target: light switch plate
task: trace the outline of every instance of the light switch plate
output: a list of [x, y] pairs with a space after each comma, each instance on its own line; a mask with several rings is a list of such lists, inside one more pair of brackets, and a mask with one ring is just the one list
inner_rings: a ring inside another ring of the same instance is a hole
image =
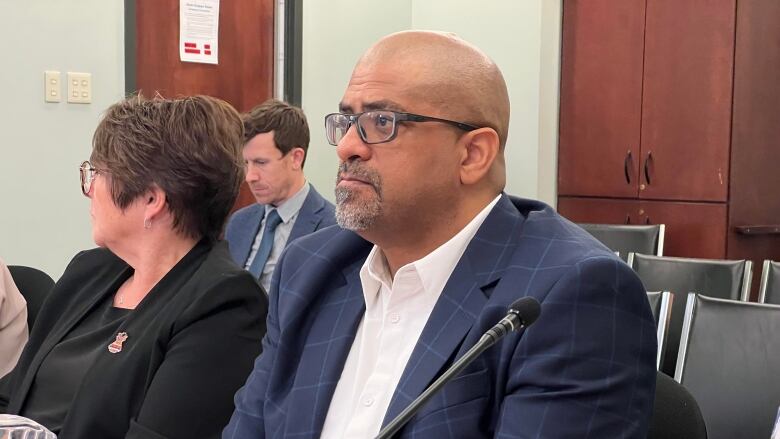
[[67, 101], [70, 103], [75, 103], [86, 104], [91, 103], [92, 99], [91, 74], [90, 73], [68, 72], [67, 75], [68, 86]]
[[45, 71], [44, 77], [45, 81], [44, 88], [44, 94], [45, 102], [50, 102], [55, 103], [61, 101], [61, 75], [59, 71]]

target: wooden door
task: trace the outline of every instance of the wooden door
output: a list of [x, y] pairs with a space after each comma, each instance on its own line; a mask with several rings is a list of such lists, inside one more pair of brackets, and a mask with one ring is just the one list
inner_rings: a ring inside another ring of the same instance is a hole
[[560, 127], [558, 170], [558, 192], [562, 195], [636, 197], [639, 166], [639, 145], [645, 0], [566, 0], [563, 6]]
[[[218, 97], [230, 103], [239, 111], [246, 111], [273, 96], [274, 48], [274, 0], [234, 0], [221, 2], [219, 14], [219, 65], [182, 62], [179, 57], [179, 0], [137, 0], [135, 4], [136, 40], [136, 88], [148, 97], [158, 93], [165, 97], [202, 94]], [[242, 186], [235, 208], [256, 202], [246, 185]]]
[[641, 173], [640, 198], [656, 199], [707, 201], [726, 201], [728, 195], [730, 134], [735, 18], [735, 0], [652, 0], [647, 3], [645, 37], [645, 56], [641, 140]]
[[725, 203], [701, 203], [650, 201], [639, 201], [639, 210], [642, 214], [641, 220], [647, 224], [665, 224], [665, 231], [664, 256], [672, 256], [717, 259], [723, 259], [726, 255], [726, 238], [727, 208]]

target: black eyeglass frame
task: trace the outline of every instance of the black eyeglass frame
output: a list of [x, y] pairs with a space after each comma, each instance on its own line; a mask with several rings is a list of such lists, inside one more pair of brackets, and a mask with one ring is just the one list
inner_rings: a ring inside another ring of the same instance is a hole
[[[351, 126], [356, 125], [358, 134], [363, 142], [367, 144], [379, 144], [392, 141], [397, 135], [398, 129], [398, 122], [410, 121], [411, 122], [436, 122], [448, 124], [467, 132], [473, 131], [482, 128], [477, 126], [466, 123], [428, 116], [411, 113], [388, 110], [372, 110], [354, 114], [340, 113], [330, 113], [325, 116], [326, 138], [328, 132], [327, 128], [329, 119], [339, 115], [347, 118], [348, 123], [344, 136]], [[365, 114], [378, 112], [393, 113], [394, 117], [392, 132], [388, 138], [380, 141], [370, 142], [365, 138], [365, 133], [359, 121], [360, 117]], [[329, 144], [333, 146], [337, 146], [338, 142], [334, 143], [329, 139], [327, 139]]]

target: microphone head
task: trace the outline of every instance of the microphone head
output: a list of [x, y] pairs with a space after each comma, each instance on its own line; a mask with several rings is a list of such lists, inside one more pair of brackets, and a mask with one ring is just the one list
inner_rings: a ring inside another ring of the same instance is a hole
[[509, 311], [518, 315], [524, 327], [528, 327], [536, 321], [541, 312], [541, 306], [537, 299], [527, 296], [518, 299], [509, 306]]

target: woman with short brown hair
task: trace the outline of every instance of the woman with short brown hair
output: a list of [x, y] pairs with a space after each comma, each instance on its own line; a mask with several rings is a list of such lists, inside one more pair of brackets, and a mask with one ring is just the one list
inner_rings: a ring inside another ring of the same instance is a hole
[[225, 245], [217, 240], [243, 178], [240, 150], [244, 133], [240, 117], [230, 105], [217, 99], [200, 96], [172, 100], [131, 97], [110, 107], [94, 133], [92, 157], [80, 167], [82, 193], [90, 198], [94, 240], [100, 248], [79, 253], [67, 268], [39, 314], [29, 342], [0, 399], [0, 410], [30, 418], [63, 438], [167, 437], [172, 438], [217, 437], [233, 411], [232, 397], [250, 372], [264, 333], [267, 299], [254, 278], [231, 261]]

